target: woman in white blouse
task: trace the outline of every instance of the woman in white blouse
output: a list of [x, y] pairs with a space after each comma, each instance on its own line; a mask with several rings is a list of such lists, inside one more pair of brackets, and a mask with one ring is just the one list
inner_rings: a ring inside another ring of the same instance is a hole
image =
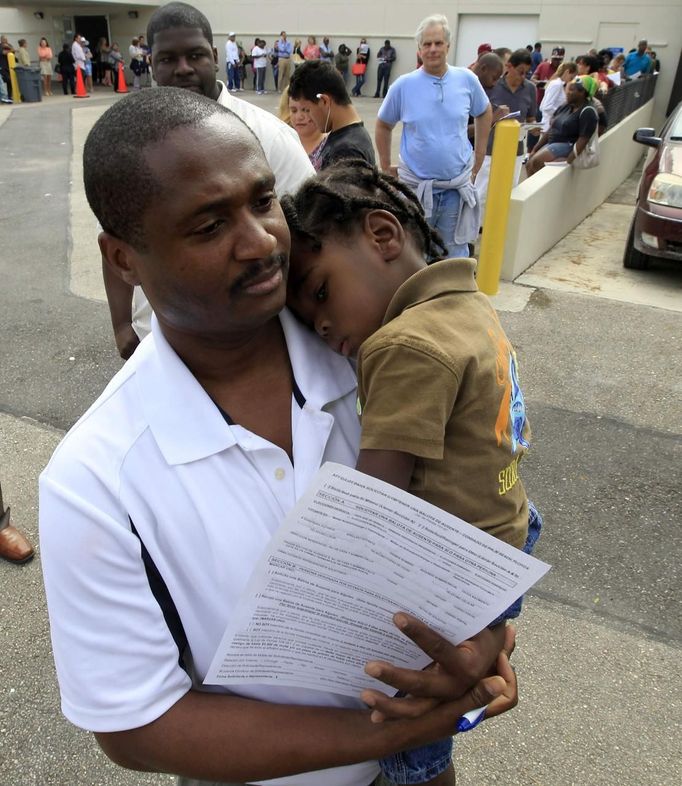
[[577, 66], [574, 62], [570, 61], [561, 64], [555, 73], [548, 82], [545, 91], [543, 99], [540, 105], [540, 109], [542, 114], [542, 131], [545, 132], [549, 130], [554, 115], [559, 108], [566, 103], [565, 86], [574, 79], [577, 73]]

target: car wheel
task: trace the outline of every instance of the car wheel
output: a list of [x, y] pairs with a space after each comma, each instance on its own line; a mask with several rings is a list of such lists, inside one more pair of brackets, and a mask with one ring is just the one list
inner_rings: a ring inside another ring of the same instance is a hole
[[640, 270], [647, 269], [649, 265], [649, 256], [637, 250], [634, 246], [634, 221], [630, 228], [623, 258], [623, 264], [626, 269], [635, 269]]

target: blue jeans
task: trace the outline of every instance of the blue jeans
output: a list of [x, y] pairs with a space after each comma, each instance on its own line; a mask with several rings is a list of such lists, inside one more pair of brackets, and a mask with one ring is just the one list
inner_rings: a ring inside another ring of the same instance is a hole
[[356, 83], [352, 90], [352, 95], [357, 96], [361, 96], [361, 89], [365, 82], [366, 76], [365, 74], [361, 74], [356, 76]]
[[238, 89], [240, 88], [240, 79], [239, 68], [238, 64], [228, 63], [227, 66], [228, 88], [229, 90]]
[[[376, 98], [380, 95], [385, 98], [388, 90], [390, 76], [392, 67], [390, 63], [380, 63], [377, 70], [377, 84], [375, 96]], [[383, 92], [382, 89], [382, 82], [383, 84]]]
[[[437, 742], [390, 756], [380, 761], [382, 773], [386, 779], [395, 784], [417, 784], [427, 782], [446, 770], [450, 765], [452, 757], [453, 739], [449, 737]], [[531, 554], [542, 529], [542, 517], [529, 500], [528, 533], [523, 549], [526, 554]], [[490, 624], [491, 627], [507, 619], [517, 618], [521, 610], [523, 597], [519, 597], [506, 611]]]
[[263, 92], [265, 83], [266, 71], [266, 67], [256, 68], [256, 88], [257, 92]]
[[433, 209], [431, 217], [427, 218], [428, 224], [439, 232], [447, 249], [447, 258], [464, 257], [469, 257], [468, 243], [456, 244], [454, 240], [454, 232], [460, 209], [461, 199], [458, 191], [454, 189], [440, 190], [433, 189]]
[[563, 143], [553, 143], [547, 144], [546, 149], [550, 151], [554, 156], [556, 158], [567, 158], [573, 148], [573, 143]]

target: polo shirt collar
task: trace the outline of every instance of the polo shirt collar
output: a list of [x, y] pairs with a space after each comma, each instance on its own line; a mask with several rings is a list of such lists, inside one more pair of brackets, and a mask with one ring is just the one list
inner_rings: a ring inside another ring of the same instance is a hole
[[230, 104], [232, 103], [233, 97], [229, 92], [225, 84], [220, 80], [216, 80], [217, 85], [220, 87], [219, 95], [216, 99], [216, 102], [230, 109]]
[[[172, 465], [186, 463], [208, 457], [234, 446], [237, 442], [234, 432], [225, 421], [219, 409], [166, 340], [154, 315], [152, 321], [152, 337], [141, 344], [131, 360], [136, 366], [134, 372], [146, 421], [166, 461]], [[353, 391], [357, 385], [355, 375], [347, 359], [335, 354], [314, 334], [298, 322], [286, 309], [280, 317], [296, 383], [304, 398], [306, 408], [317, 410]]]
[[478, 292], [478, 287], [475, 279], [476, 259], [459, 258], [440, 261], [427, 266], [411, 276], [398, 289], [390, 302], [383, 321], [385, 325], [408, 308], [449, 293], [458, 292]]

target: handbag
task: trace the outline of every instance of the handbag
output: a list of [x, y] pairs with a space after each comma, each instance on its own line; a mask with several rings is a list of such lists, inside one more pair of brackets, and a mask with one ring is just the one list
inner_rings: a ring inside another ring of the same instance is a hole
[[[577, 169], [590, 169], [598, 166], [600, 162], [599, 154], [598, 131], [597, 127], [582, 152], [577, 154], [575, 144], [573, 150], [575, 157], [572, 166]], [[585, 107], [581, 112], [589, 108], [596, 112], [595, 107]]]
[[366, 63], [361, 63], [357, 62], [352, 65], [351, 71], [354, 76], [358, 76], [366, 74]]

